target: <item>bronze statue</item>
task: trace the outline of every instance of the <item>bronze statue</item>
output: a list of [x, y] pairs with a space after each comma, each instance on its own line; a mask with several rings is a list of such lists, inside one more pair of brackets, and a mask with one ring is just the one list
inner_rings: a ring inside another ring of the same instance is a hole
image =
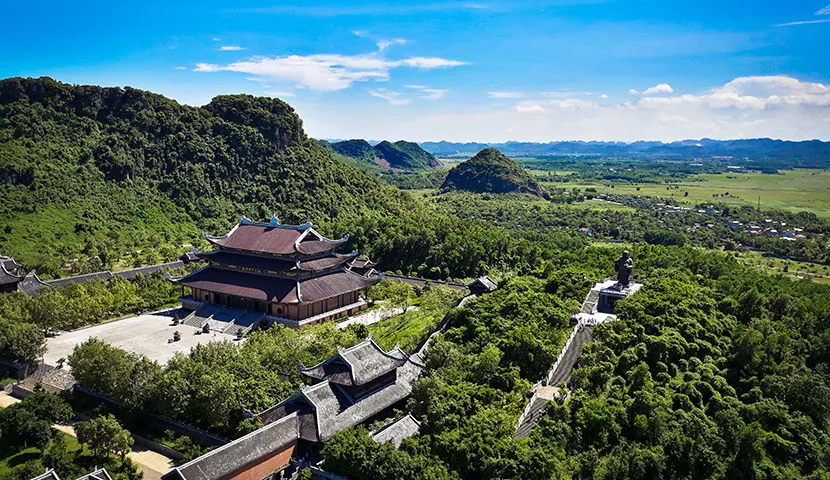
[[615, 262], [615, 269], [617, 273], [617, 278], [618, 284], [623, 288], [628, 287], [634, 264], [633, 258], [631, 258], [628, 251], [624, 250], [622, 254]]

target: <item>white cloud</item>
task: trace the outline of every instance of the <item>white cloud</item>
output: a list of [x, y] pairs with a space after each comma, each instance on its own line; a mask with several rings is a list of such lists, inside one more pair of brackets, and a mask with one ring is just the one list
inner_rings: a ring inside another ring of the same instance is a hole
[[449, 91], [445, 89], [422, 89], [423, 94], [420, 98], [428, 100], [436, 100], [441, 98]]
[[174, 67], [174, 70], [187, 70], [187, 67], [183, 66], [178, 66]]
[[628, 93], [631, 95], [636, 95], [640, 93], [635, 89], [630, 89]]
[[822, 20], [817, 20], [799, 21], [784, 23], [773, 25], [775, 27], [784, 27], [804, 25], [814, 24], [818, 24], [830, 22], [830, 19], [820, 19]]
[[422, 94], [418, 97], [420, 98], [428, 100], [437, 100], [443, 97], [449, 90], [443, 89], [437, 89], [422, 85], [404, 85], [405, 89], [406, 88], [417, 90]]
[[250, 74], [265, 79], [273, 79], [292, 83], [297, 87], [324, 92], [340, 90], [350, 87], [354, 82], [371, 80], [382, 81], [390, 79], [390, 70], [405, 67], [426, 70], [454, 67], [466, 64], [464, 62], [434, 57], [414, 57], [397, 60], [388, 60], [374, 54], [348, 55], [332, 54], [316, 54], [304, 56], [296, 55], [271, 57], [254, 57], [246, 61], [235, 62], [225, 65], [198, 63], [194, 71], [201, 72], [229, 71]]
[[666, 83], [663, 83], [656, 85], [645, 90], [643, 94], [647, 95], [665, 93], [673, 93], [674, 89], [670, 85]]
[[821, 106], [825, 107], [830, 106], [830, 87], [820, 83], [803, 82], [795, 78], [784, 76], [751, 76], [737, 78], [720, 87], [715, 88], [700, 95], [687, 94], [669, 97], [645, 97], [640, 100], [640, 104], [647, 107], [684, 104], [701, 104], [716, 109], [734, 108], [741, 109], [761, 110], [789, 105]]
[[224, 45], [219, 48], [220, 51], [239, 51], [244, 50], [244, 48], [240, 46], [232, 45]]
[[514, 107], [517, 112], [522, 113], [543, 113], [545, 112], [544, 108], [540, 105], [536, 104], [519, 104]]
[[221, 40], [221, 38], [219, 37], [214, 37], [213, 36], [212, 41], [216, 42]]
[[563, 100], [553, 100], [549, 101], [549, 105], [561, 110], [582, 110], [590, 108], [595, 106], [596, 104], [592, 102], [579, 99], [565, 99]]
[[601, 94], [600, 97], [600, 99], [608, 99], [608, 95], [606, 94]]
[[390, 104], [394, 106], [406, 105], [406, 104], [410, 103], [410, 99], [401, 98], [401, 93], [399, 92], [392, 91], [382, 88], [375, 90], [369, 90], [369, 95], [386, 100]]
[[394, 38], [396, 39], [381, 40], [376, 43], [379, 51], [384, 51], [389, 47], [395, 45], [402, 45], [406, 44], [406, 40], [402, 38]]
[[524, 93], [517, 91], [492, 91], [487, 94], [489, 98], [501, 99], [505, 99], [524, 98]]
[[815, 13], [815, 15], [830, 15], [830, 5], [829, 5], [822, 8]]

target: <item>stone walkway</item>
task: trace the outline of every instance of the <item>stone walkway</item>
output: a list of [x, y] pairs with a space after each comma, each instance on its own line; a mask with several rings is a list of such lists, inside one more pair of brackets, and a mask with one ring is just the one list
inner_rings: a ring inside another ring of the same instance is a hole
[[[169, 458], [154, 451], [149, 450], [135, 444], [132, 451], [127, 455], [138, 467], [139, 471], [143, 472], [145, 480], [160, 480], [162, 475], [173, 468], [174, 464], [173, 459]], [[0, 392], [0, 407], [4, 408], [21, 401], [5, 392]], [[52, 427], [72, 436], [76, 436], [73, 425], [65, 425], [57, 424]]]
[[[85, 341], [91, 337], [96, 337], [111, 345], [142, 355], [164, 364], [178, 352], [188, 353], [197, 344], [205, 344], [213, 341], [234, 340], [236, 336], [214, 332], [201, 335], [201, 329], [182, 324], [176, 325], [171, 324], [174, 311], [164, 311], [154, 313], [144, 314], [66, 332], [61, 332], [56, 336], [47, 339], [47, 351], [44, 357], [44, 362], [51, 365], [56, 365], [58, 359], [68, 357], [76, 345]], [[175, 331], [181, 332], [181, 341], [170, 342]]]

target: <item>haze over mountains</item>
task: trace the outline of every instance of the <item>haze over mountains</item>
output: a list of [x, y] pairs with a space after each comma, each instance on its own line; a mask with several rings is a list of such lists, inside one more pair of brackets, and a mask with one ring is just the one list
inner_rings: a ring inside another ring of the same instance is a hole
[[486, 143], [464, 143], [443, 141], [435, 142], [420, 142], [421, 147], [434, 155], [443, 156], [458, 154], [471, 154], [486, 148], [495, 148], [508, 155], [552, 155], [623, 156], [639, 158], [696, 158], [733, 157], [737, 159], [764, 160], [775, 160], [780, 159], [795, 160], [798, 166], [824, 167], [828, 165], [830, 156], [830, 143], [817, 140], [795, 142], [769, 139], [715, 140], [705, 138], [698, 140], [686, 140], [668, 143], [653, 141], [624, 142], [570, 141], [544, 143], [528, 142]]

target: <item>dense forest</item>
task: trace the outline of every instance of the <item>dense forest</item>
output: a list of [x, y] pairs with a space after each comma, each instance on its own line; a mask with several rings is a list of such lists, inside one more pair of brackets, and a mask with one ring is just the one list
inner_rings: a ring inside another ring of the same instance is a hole
[[290, 106], [279, 100], [242, 95], [220, 96], [202, 108], [188, 107], [156, 94], [127, 87], [123, 89], [68, 85], [48, 78], [32, 79], [13, 78], [0, 81], [0, 220], [4, 227], [0, 234], [0, 250], [44, 272], [60, 273], [54, 264], [78, 256], [105, 256], [113, 261], [134, 248], [191, 243], [200, 231], [223, 232], [243, 213], [252, 218], [266, 218], [276, 212], [284, 222], [324, 222], [369, 212], [384, 216], [418, 208], [405, 195], [337, 161], [322, 147], [305, 136], [301, 121]]
[[608, 274], [614, 251], [592, 248], [555, 254], [534, 276], [513, 278], [501, 284], [499, 290], [456, 314], [446, 335], [428, 352], [428, 371], [408, 404], [422, 424], [422, 435], [404, 441], [400, 450], [374, 443], [363, 428], [345, 431], [327, 443], [324, 453], [327, 467], [356, 479], [611, 478], [825, 478], [830, 468], [830, 442], [827, 435], [830, 395], [827, 316], [830, 312], [830, 287], [753, 272], [724, 253], [676, 247], [643, 246], [634, 249], [639, 279], [647, 284], [637, 295], [618, 303], [619, 320], [597, 327], [575, 373], [575, 391], [564, 404], [552, 404], [544, 421], [527, 440], [511, 438], [531, 383], [537, 381], [554, 358], [569, 327], [568, 317], [593, 280]]
[[347, 162], [366, 169], [374, 169], [417, 170], [429, 167], [438, 167], [442, 165], [434, 155], [422, 149], [417, 143], [400, 140], [393, 143], [385, 140], [373, 146], [363, 139], [353, 139], [332, 143], [325, 141], [317, 141], [323, 146], [340, 155], [348, 158]]
[[462, 190], [474, 192], [505, 193], [528, 193], [540, 196], [545, 196], [541, 186], [514, 160], [507, 157], [496, 149], [488, 148], [482, 150], [470, 159], [462, 163], [450, 170], [442, 186], [442, 190]]

